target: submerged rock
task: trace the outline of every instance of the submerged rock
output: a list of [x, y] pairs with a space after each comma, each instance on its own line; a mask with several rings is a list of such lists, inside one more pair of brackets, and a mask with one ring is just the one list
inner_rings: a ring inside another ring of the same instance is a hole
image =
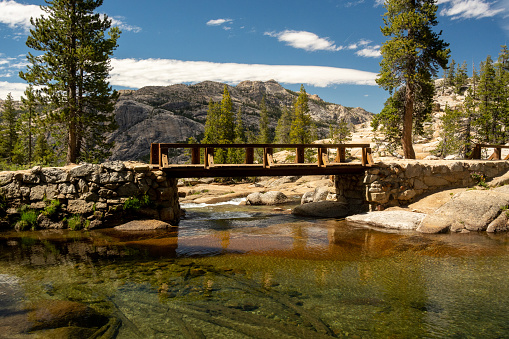
[[296, 207], [292, 210], [292, 214], [300, 216], [316, 217], [331, 218], [343, 218], [349, 215], [350, 211], [348, 205], [340, 202], [330, 201], [321, 201], [319, 202], [313, 202], [304, 204]]
[[390, 211], [383, 211], [371, 212], [350, 216], [346, 218], [347, 221], [359, 224], [365, 224], [371, 226], [393, 229], [408, 230], [415, 230], [419, 225], [426, 215], [426, 214], [400, 210], [394, 210]]
[[158, 220], [136, 220], [114, 227], [114, 229], [124, 231], [142, 231], [153, 230], [166, 229], [172, 226], [171, 225], [162, 221]]

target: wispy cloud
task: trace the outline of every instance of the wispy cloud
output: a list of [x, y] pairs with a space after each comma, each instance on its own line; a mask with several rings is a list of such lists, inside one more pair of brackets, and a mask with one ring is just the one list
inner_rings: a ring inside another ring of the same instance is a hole
[[233, 22], [233, 19], [223, 18], [219, 18], [221, 19], [215, 19], [209, 20], [206, 24], [206, 25], [211, 26], [219, 26], [224, 24], [227, 23]]
[[264, 35], [274, 37], [278, 39], [278, 41], [283, 42], [292, 47], [309, 51], [318, 51], [322, 50], [327, 51], [337, 51], [342, 49], [344, 47], [337, 47], [333, 41], [329, 40], [329, 38], [322, 38], [312, 32], [302, 31], [288, 30], [280, 32], [265, 32]]
[[[0, 23], [4, 24], [13, 29], [23, 29], [26, 33], [32, 26], [29, 19], [33, 18], [37, 18], [46, 13], [38, 5], [27, 5], [11, 0], [2, 0], [0, 3]], [[141, 31], [140, 27], [127, 24], [124, 17], [116, 16], [111, 18], [113, 26], [118, 26], [122, 30], [137, 33]]]
[[352, 69], [316, 66], [279, 65], [224, 63], [217, 63], [202, 61], [185, 61], [166, 59], [146, 59], [142, 60], [132, 59], [112, 59], [111, 84], [131, 88], [139, 88], [150, 85], [158, 85], [163, 86], [181, 83], [195, 83], [208, 80], [236, 84], [244, 80], [265, 81], [272, 79], [282, 83], [293, 84], [303, 83], [314, 86], [323, 87], [339, 84], [370, 85], [375, 86], [376, 73], [368, 72]]
[[124, 17], [120, 16], [109, 17], [112, 21], [112, 26], [116, 26], [120, 28], [123, 31], [127, 31], [135, 33], [138, 33], [142, 31], [142, 28], [137, 26], [127, 24]]
[[451, 17], [452, 20], [461, 19], [478, 19], [488, 17], [493, 17], [506, 11], [506, 9], [502, 8], [497, 8], [496, 2], [491, 2], [484, 0], [438, 0], [438, 5], [444, 5], [439, 15]]

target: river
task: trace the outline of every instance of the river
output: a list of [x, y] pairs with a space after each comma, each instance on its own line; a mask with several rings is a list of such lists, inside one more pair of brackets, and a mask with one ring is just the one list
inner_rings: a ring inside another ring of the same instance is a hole
[[506, 280], [509, 269], [509, 240], [508, 235], [464, 234], [425, 235], [414, 232], [388, 232], [352, 225], [340, 220], [326, 219], [319, 220], [298, 218], [287, 212], [293, 205], [285, 205], [278, 208], [263, 206], [244, 206], [232, 203], [216, 205], [186, 205], [187, 214], [178, 228], [166, 231], [124, 233], [110, 229], [79, 232], [64, 231], [0, 232], [0, 331], [8, 337], [21, 338], [39, 335], [50, 337], [56, 332], [19, 326], [20, 315], [28, 322], [27, 305], [61, 300], [79, 302], [116, 321], [110, 328], [109, 338], [317, 338], [325, 337], [390, 338], [500, 338], [509, 336], [509, 285]]

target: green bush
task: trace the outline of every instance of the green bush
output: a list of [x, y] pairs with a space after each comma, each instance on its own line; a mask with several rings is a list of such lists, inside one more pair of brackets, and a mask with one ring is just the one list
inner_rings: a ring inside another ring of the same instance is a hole
[[67, 218], [67, 223], [68, 229], [73, 230], [81, 230], [83, 227], [83, 219], [81, 215], [73, 215], [73, 216], [68, 219]]
[[49, 205], [45, 207], [45, 209], [40, 213], [44, 215], [45, 215], [49, 217], [53, 216], [59, 212], [61, 205], [60, 201], [58, 200], [52, 200]]
[[141, 209], [141, 208], [149, 206], [151, 203], [150, 199], [148, 195], [144, 195], [140, 198], [136, 197], [131, 197], [124, 202], [123, 209], [126, 211], [135, 211]]
[[34, 230], [36, 228], [37, 224], [37, 219], [38, 215], [37, 211], [34, 210], [27, 207], [28, 206], [23, 206], [20, 210], [21, 214], [20, 218], [16, 225], [17, 230], [22, 230], [22, 231], [30, 228], [30, 229]]

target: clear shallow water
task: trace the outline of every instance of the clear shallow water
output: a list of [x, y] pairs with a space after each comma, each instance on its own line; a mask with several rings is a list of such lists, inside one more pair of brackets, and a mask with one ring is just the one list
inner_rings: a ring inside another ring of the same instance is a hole
[[177, 230], [127, 234], [108, 229], [83, 233], [58, 231], [50, 232], [0, 233], [0, 330], [14, 337], [52, 336], [52, 332], [36, 331], [21, 334], [14, 321], [26, 304], [60, 300], [79, 302], [121, 323], [112, 334], [118, 338], [275, 338], [355, 337], [360, 338], [410, 338], [414, 337], [497, 338], [509, 336], [509, 288], [507, 282], [509, 267], [509, 239], [506, 235], [460, 234], [427, 236], [412, 232], [390, 233], [349, 225], [343, 221], [300, 219], [284, 212], [267, 207], [227, 205], [188, 208], [186, 218]]

